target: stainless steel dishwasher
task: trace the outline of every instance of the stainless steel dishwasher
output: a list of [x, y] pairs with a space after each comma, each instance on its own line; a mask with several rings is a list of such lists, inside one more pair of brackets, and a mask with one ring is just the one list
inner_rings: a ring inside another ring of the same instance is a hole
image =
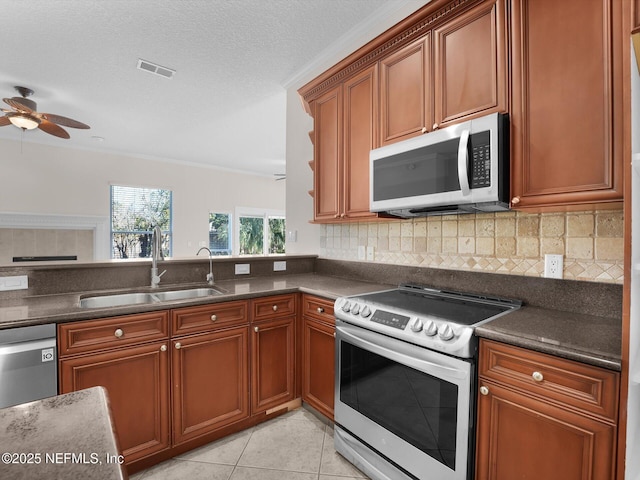
[[57, 363], [56, 330], [55, 323], [2, 330], [0, 330], [0, 408], [11, 406], [52, 396], [57, 395]]

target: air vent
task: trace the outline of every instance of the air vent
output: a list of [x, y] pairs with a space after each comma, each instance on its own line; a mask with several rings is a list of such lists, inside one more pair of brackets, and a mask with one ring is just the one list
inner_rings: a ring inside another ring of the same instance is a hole
[[145, 60], [139, 59], [138, 62], [137, 68], [144, 71], [170, 79], [173, 77], [176, 71]]

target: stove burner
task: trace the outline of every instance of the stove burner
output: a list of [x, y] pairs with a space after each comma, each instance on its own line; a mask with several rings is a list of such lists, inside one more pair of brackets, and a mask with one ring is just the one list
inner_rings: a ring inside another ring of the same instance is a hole
[[469, 358], [475, 355], [476, 343], [473, 333], [475, 326], [485, 323], [520, 307], [521, 301], [449, 291], [438, 290], [416, 285], [402, 285], [396, 289], [382, 291], [369, 294], [338, 298], [335, 303], [335, 312], [337, 319], [434, 350], [463, 358]]

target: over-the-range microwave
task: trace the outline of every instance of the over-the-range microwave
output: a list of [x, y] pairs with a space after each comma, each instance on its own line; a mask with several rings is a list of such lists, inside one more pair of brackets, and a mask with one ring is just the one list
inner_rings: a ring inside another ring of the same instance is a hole
[[509, 128], [507, 115], [495, 113], [372, 150], [370, 154], [370, 208], [372, 212], [383, 212], [403, 218], [441, 214], [505, 211], [509, 209]]

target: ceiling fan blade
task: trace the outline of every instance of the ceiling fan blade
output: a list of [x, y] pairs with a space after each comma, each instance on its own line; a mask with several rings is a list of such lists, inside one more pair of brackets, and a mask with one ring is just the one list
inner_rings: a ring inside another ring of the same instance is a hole
[[44, 113], [40, 115], [44, 119], [50, 122], [68, 127], [79, 129], [91, 129], [88, 125], [66, 117], [58, 115], [48, 113]]
[[10, 98], [3, 98], [3, 101], [15, 109], [21, 112], [28, 113], [34, 113], [36, 104], [31, 100], [23, 98], [15, 97]]
[[0, 126], [6, 126], [10, 124], [11, 123], [9, 119], [10, 118], [6, 116], [2, 116], [1, 118], [0, 116]]
[[47, 133], [61, 138], [68, 139], [71, 137], [64, 129], [53, 123], [43, 118], [38, 127], [40, 129]]

